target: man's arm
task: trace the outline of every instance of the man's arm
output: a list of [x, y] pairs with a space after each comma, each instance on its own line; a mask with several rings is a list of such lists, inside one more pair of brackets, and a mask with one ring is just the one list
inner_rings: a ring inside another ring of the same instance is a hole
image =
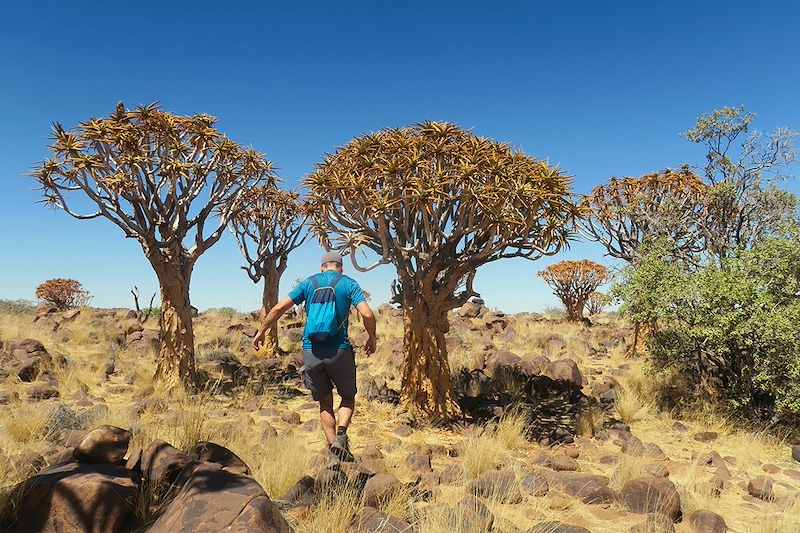
[[272, 308], [268, 313], [253, 340], [253, 348], [257, 351], [263, 346], [265, 338], [266, 332], [268, 330], [276, 324], [278, 319], [295, 304], [291, 298], [286, 297]]
[[377, 341], [376, 336], [376, 319], [372, 310], [366, 301], [363, 301], [356, 306], [356, 308], [362, 317], [362, 321], [368, 335], [368, 339], [365, 348], [366, 355], [372, 355], [376, 350]]

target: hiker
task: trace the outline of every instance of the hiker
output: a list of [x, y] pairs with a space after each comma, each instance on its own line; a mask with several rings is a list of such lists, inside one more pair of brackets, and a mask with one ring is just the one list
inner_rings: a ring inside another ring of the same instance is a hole
[[[363, 350], [368, 357], [376, 351], [376, 320], [357, 282], [343, 273], [342, 255], [334, 252], [326, 252], [321, 258], [321, 272], [309, 277], [292, 290], [289, 295], [270, 310], [253, 341], [253, 347], [257, 352], [263, 344], [266, 333], [286, 311], [294, 305], [305, 304], [307, 318], [303, 338], [304, 373], [306, 386], [311, 390], [313, 399], [320, 403], [320, 419], [329, 449], [329, 467], [336, 467], [340, 461], [350, 462], [354, 460], [349, 448], [347, 429], [351, 421], [355, 405], [356, 385], [356, 367], [353, 347], [348, 336], [348, 319], [351, 305], [357, 308], [369, 337]], [[338, 427], [334, 409], [333, 384], [341, 398], [338, 414]]]

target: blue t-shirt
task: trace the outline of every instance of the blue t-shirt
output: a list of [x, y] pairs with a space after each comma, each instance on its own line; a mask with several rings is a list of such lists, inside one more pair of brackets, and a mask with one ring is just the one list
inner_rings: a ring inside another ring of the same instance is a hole
[[[351, 306], [356, 306], [365, 300], [362, 290], [357, 282], [350, 277], [342, 275], [342, 279], [338, 281], [334, 288], [336, 299], [337, 320], [343, 324], [337, 335], [328, 342], [318, 345], [322, 348], [340, 349], [345, 348], [352, 348], [348, 334], [348, 319]], [[315, 290], [310, 277], [296, 286], [288, 295], [296, 306], [304, 302], [311, 299]], [[320, 286], [330, 285], [333, 279], [340, 274], [334, 270], [328, 270], [315, 275]], [[304, 330], [303, 341], [303, 349], [311, 349], [312, 344], [308, 337], [308, 332]]]

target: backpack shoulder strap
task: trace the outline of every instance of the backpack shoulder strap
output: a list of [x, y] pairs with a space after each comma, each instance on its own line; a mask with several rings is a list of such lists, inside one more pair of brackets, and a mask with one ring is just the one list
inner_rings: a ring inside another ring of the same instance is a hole
[[316, 275], [311, 276], [309, 279], [312, 285], [315, 290], [320, 288], [320, 284], [318, 279], [318, 275], [314, 274]]
[[333, 289], [334, 289], [337, 283], [344, 277], [342, 274], [338, 274], [331, 282], [329, 286]]

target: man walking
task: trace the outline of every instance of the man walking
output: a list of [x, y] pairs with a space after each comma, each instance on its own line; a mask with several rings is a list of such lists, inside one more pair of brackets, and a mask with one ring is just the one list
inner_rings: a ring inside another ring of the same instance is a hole
[[[307, 319], [303, 337], [303, 349], [306, 384], [312, 393], [312, 398], [320, 403], [320, 421], [328, 444], [330, 459], [327, 467], [336, 467], [340, 461], [354, 461], [348, 444], [347, 430], [352, 418], [355, 405], [356, 385], [356, 368], [353, 348], [348, 335], [348, 319], [351, 306], [355, 306], [362, 318], [368, 337], [364, 352], [368, 356], [376, 351], [376, 320], [357, 282], [343, 273], [342, 255], [334, 252], [327, 252], [321, 257], [321, 272], [306, 279], [291, 291], [288, 296], [270, 310], [252, 342], [256, 352], [263, 346], [266, 333], [286, 311], [294, 305], [305, 303]], [[333, 385], [342, 399], [338, 411], [338, 427], [334, 410]]]

